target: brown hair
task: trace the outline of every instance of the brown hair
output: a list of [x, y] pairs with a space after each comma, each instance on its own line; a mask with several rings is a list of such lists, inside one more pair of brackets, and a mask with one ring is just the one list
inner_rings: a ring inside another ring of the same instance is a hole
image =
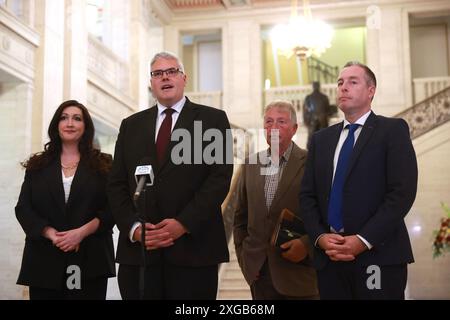
[[375, 88], [377, 85], [377, 81], [375, 75], [371, 69], [366, 65], [357, 61], [348, 61], [344, 66], [344, 68], [352, 66], [357, 66], [363, 69], [365, 73], [366, 79], [366, 81], [368, 85], [373, 85]]
[[94, 170], [104, 174], [109, 173], [112, 165], [112, 161], [111, 157], [105, 154], [101, 153], [99, 149], [94, 148], [93, 144], [95, 129], [92, 119], [86, 107], [82, 104], [75, 100], [69, 100], [64, 102], [58, 107], [53, 116], [48, 128], [48, 134], [50, 141], [44, 145], [44, 151], [34, 154], [27, 160], [21, 163], [24, 168], [31, 171], [39, 170], [45, 168], [61, 154], [62, 148], [62, 142], [59, 133], [58, 127], [62, 113], [68, 107], [78, 107], [82, 112], [85, 129], [83, 134], [79, 142], [78, 147], [81, 159], [87, 161], [88, 165]]

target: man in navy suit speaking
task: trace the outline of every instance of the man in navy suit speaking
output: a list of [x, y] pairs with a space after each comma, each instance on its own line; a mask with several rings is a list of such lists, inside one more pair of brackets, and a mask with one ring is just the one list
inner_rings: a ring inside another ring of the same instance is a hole
[[376, 77], [367, 66], [357, 62], [348, 62], [340, 72], [337, 91], [338, 105], [345, 115], [345, 121], [313, 134], [300, 194], [301, 215], [311, 240], [315, 245], [314, 263], [318, 273], [319, 292], [322, 299], [403, 299], [407, 280], [407, 264], [414, 261], [410, 242], [404, 219], [415, 199], [417, 188], [417, 163], [407, 124], [404, 120], [379, 116], [371, 110], [371, 103], [376, 90]]

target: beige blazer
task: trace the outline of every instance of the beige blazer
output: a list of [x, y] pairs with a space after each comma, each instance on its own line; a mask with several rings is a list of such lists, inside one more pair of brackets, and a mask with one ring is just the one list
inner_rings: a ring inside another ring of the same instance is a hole
[[246, 164], [241, 166], [241, 173], [239, 178], [236, 201], [234, 205], [234, 226], [233, 233], [238, 261], [246, 281], [250, 285], [254, 282], [266, 258], [268, 259], [268, 264], [274, 287], [280, 294], [298, 297], [318, 295], [316, 275], [311, 263], [312, 249], [307, 236], [302, 237], [302, 241], [306, 244], [310, 253], [306, 259], [299, 263], [293, 263], [283, 258], [280, 249], [271, 246], [270, 241], [276, 222], [283, 208], [287, 208], [298, 215], [299, 207], [298, 195], [300, 190], [300, 185], [303, 175], [307, 152], [294, 144], [289, 160], [284, 170], [271, 206], [270, 210], [267, 210], [264, 191], [265, 177], [261, 172], [262, 164]]

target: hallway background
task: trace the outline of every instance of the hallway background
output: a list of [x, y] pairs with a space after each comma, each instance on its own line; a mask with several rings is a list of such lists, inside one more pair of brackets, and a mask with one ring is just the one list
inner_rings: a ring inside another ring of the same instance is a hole
[[[450, 299], [450, 254], [433, 260], [433, 230], [438, 229], [443, 212], [440, 202], [450, 203], [450, 70], [450, 2], [446, 0], [382, 0], [310, 1], [313, 16], [326, 21], [336, 30], [331, 46], [322, 56], [300, 61], [295, 55], [287, 57], [274, 50], [269, 31], [277, 24], [288, 22], [291, 10], [290, 1], [278, 0], [0, 0], [0, 143], [2, 150], [0, 157], [0, 243], [0, 299], [23, 299], [28, 295], [25, 287], [15, 285], [20, 265], [25, 235], [15, 218], [14, 210], [24, 173], [19, 164], [32, 153], [40, 151], [47, 140], [46, 129], [56, 107], [65, 99], [76, 99], [88, 106], [96, 127], [96, 138], [103, 151], [112, 153], [121, 119], [152, 105], [153, 101], [149, 87], [149, 61], [156, 52], [167, 50], [178, 54], [184, 63], [188, 77], [187, 96], [192, 100], [225, 110], [233, 126], [246, 134], [247, 141], [236, 145], [236, 150], [258, 151], [265, 147], [265, 141], [255, 133], [262, 125], [263, 106], [275, 99], [288, 99], [297, 107], [300, 129], [295, 139], [300, 146], [305, 147], [306, 130], [301, 119], [304, 97], [311, 92], [311, 81], [319, 77], [323, 90], [335, 104], [336, 80], [316, 71], [327, 66], [340, 69], [348, 60], [358, 60], [369, 65], [375, 72], [379, 83], [373, 106], [374, 112], [387, 116], [400, 116], [408, 120], [419, 164], [419, 188], [415, 204], [406, 218], [416, 260], [410, 267], [407, 296], [411, 299]], [[115, 278], [107, 297], [119, 299]], [[343, 118], [340, 112], [331, 122], [338, 122]], [[227, 275], [226, 264], [220, 275]], [[233, 264], [233, 275], [239, 272]]]

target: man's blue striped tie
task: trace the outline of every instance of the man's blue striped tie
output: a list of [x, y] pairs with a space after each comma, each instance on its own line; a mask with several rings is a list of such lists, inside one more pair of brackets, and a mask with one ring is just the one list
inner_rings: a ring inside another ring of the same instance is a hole
[[350, 124], [345, 127], [349, 129], [348, 135], [344, 142], [340, 151], [336, 168], [329, 200], [328, 211], [328, 224], [337, 232], [343, 231], [342, 206], [343, 194], [344, 180], [353, 148], [355, 139], [354, 138], [354, 133], [359, 126], [359, 124]]

